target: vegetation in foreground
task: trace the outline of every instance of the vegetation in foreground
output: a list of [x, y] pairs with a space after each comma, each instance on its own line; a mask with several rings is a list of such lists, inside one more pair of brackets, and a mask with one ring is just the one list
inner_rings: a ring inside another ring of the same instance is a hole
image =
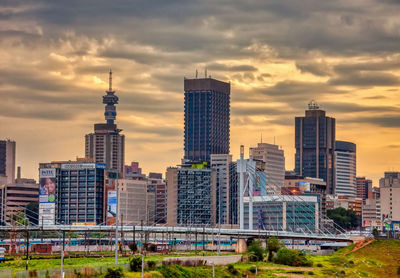
[[[254, 277], [257, 271], [257, 277], [396, 277], [398, 273], [400, 264], [400, 241], [382, 241], [378, 240], [350, 254], [346, 254], [352, 250], [353, 246], [346, 247], [329, 256], [307, 256], [300, 252], [282, 248], [277, 251], [272, 252], [272, 258], [273, 262], [268, 262], [268, 256], [269, 250], [262, 249], [259, 243], [253, 243], [249, 248], [249, 252], [243, 256], [247, 259], [247, 262], [215, 267], [215, 277]], [[161, 265], [162, 256], [147, 256], [145, 262], [146, 270], [145, 277], [212, 277], [212, 267], [200, 265], [194, 267], [183, 266], [177, 265]], [[119, 269], [111, 266], [102, 274], [98, 274], [94, 277], [141, 277], [141, 257], [134, 257], [131, 261], [130, 268]], [[121, 258], [120, 262], [125, 263], [129, 263], [129, 258]], [[93, 261], [84, 266], [93, 266]], [[111, 262], [114, 258], [103, 258]], [[82, 264], [85, 259], [75, 259], [80, 261]], [[1, 265], [0, 269], [6, 268], [6, 265]], [[80, 273], [80, 277], [85, 277], [84, 273]], [[104, 264], [104, 262], [97, 262], [97, 264]], [[90, 273], [91, 276], [97, 273]], [[97, 261], [101, 259], [91, 259]]]

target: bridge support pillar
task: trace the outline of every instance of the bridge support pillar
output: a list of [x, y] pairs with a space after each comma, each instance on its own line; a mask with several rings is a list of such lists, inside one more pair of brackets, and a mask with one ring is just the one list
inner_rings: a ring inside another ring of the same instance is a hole
[[247, 244], [245, 239], [240, 239], [242, 238], [238, 239], [236, 248], [235, 252], [238, 253], [243, 253], [247, 251]]

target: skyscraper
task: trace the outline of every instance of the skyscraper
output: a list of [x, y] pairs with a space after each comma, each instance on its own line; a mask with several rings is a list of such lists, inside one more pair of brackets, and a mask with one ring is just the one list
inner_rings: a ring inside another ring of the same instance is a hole
[[359, 198], [363, 199], [363, 201], [369, 198], [369, 195], [373, 196], [372, 189], [372, 180], [368, 179], [367, 179], [364, 177], [357, 177], [356, 180], [356, 190], [357, 198]]
[[201, 79], [184, 79], [185, 100], [184, 115], [185, 122], [184, 145], [184, 161], [193, 162], [200, 162], [205, 161], [210, 162], [210, 154], [229, 154], [230, 132], [230, 84], [210, 78], [205, 78]]
[[356, 169], [356, 144], [350, 142], [342, 141], [336, 141], [335, 156], [335, 194], [342, 195], [346, 195], [352, 197], [357, 197]]
[[327, 183], [327, 194], [334, 194], [334, 177], [335, 171], [334, 167], [335, 133], [335, 118], [327, 117], [325, 111], [321, 110], [317, 104], [313, 101], [309, 103], [308, 108], [305, 112], [305, 117], [295, 117], [295, 146], [296, 150], [295, 157], [295, 170], [298, 174], [306, 177], [321, 178]]
[[14, 183], [15, 179], [15, 169], [16, 145], [15, 141], [12, 141], [8, 139], [6, 140], [0, 140], [0, 176], [3, 176], [6, 181], [7, 184], [11, 184]]
[[103, 103], [106, 104], [104, 112], [106, 123], [99, 123], [94, 125], [94, 133], [87, 134], [85, 137], [85, 156], [92, 159], [97, 163], [103, 163], [107, 165], [107, 169], [116, 171], [122, 174], [124, 166], [124, 151], [125, 137], [119, 133], [123, 130], [117, 128], [117, 126], [114, 122], [116, 118], [116, 108], [115, 106], [118, 102], [118, 98], [112, 88], [112, 73], [110, 69], [109, 76], [109, 89], [103, 97]]

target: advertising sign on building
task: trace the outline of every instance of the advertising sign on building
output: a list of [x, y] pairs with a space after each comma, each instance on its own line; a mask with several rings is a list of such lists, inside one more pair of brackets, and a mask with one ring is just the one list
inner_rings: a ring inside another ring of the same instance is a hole
[[56, 182], [56, 169], [52, 168], [47, 169], [40, 169], [39, 178], [40, 178], [39, 199], [39, 225], [55, 225], [55, 204]]
[[107, 211], [107, 217], [116, 217], [117, 211], [117, 194], [116, 190], [112, 190], [108, 191]]

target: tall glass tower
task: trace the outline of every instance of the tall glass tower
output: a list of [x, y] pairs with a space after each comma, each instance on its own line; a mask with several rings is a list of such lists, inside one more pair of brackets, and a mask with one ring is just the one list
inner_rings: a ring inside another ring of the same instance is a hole
[[185, 101], [184, 114], [185, 122], [184, 145], [184, 162], [201, 162], [205, 161], [210, 162], [210, 154], [229, 154], [230, 134], [230, 84], [210, 78], [205, 78], [199, 79], [184, 79]]
[[295, 146], [296, 150], [295, 159], [295, 171], [296, 173], [305, 177], [319, 178], [324, 180], [327, 185], [327, 194], [334, 194], [335, 190], [335, 164], [334, 160], [335, 142], [335, 118], [327, 117], [325, 111], [321, 110], [317, 104], [313, 101], [309, 103], [308, 108], [305, 112], [305, 117], [295, 117]]

